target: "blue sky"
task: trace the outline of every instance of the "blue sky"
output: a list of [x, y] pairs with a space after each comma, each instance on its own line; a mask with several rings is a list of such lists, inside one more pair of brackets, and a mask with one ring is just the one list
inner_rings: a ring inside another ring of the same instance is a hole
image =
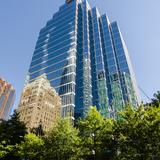
[[[98, 6], [99, 10], [103, 13], [107, 13], [111, 21], [117, 20], [121, 29], [122, 33], [127, 45], [134, 68], [137, 80], [138, 85], [146, 92], [149, 97], [152, 97], [153, 93], [160, 89], [160, 18], [160, 0], [131, 0], [133, 1], [125, 0], [89, 0], [92, 6]], [[64, 3], [64, 0], [5, 0], [1, 0], [0, 3], [0, 77], [4, 78], [13, 85], [16, 90], [16, 101], [14, 107], [17, 107], [20, 95], [23, 88], [24, 83], [26, 74], [29, 67], [32, 56], [38, 35], [40, 30], [58, 9], [60, 5]], [[148, 99], [141, 93], [143, 101], [145, 101]]]

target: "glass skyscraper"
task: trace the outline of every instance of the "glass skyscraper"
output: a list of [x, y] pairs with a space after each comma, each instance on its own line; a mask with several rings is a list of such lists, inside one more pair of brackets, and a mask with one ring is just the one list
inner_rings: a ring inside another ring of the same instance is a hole
[[45, 74], [52, 85], [60, 96], [62, 101], [62, 116], [84, 117], [88, 107], [92, 105], [97, 107], [101, 114], [105, 116], [114, 116], [115, 113], [123, 108], [126, 103], [130, 103], [137, 107], [139, 101], [139, 97], [137, 91], [137, 87], [127, 49], [118, 25], [117, 22], [110, 23], [106, 15], [100, 15], [100, 14], [97, 8], [91, 8], [87, 1], [88, 0], [66, 0], [65, 4], [60, 7], [59, 9], [47, 23], [45, 27], [41, 29], [29, 70], [27, 78], [27, 82], [31, 82], [39, 76]]
[[0, 119], [7, 120], [10, 118], [11, 113], [15, 98], [15, 90], [12, 85], [5, 81], [4, 79], [0, 78]]

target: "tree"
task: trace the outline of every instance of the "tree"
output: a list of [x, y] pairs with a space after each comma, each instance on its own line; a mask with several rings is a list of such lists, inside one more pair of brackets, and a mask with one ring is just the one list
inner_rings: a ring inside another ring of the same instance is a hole
[[121, 118], [119, 120], [115, 121], [114, 127], [114, 131], [113, 136], [114, 134], [114, 139], [117, 145], [116, 147], [117, 151], [114, 158], [117, 160], [129, 160], [127, 159], [136, 160], [151, 160], [155, 158], [160, 159], [160, 108], [151, 107], [146, 110], [145, 111], [142, 105], [138, 110], [137, 108], [137, 110], [129, 106], [124, 111], [120, 113]]
[[22, 158], [20, 159], [33, 160], [43, 160], [43, 155], [44, 141], [39, 137], [34, 134], [27, 134], [25, 137], [23, 142], [17, 146], [18, 150], [17, 156], [18, 155], [20, 157]]
[[31, 129], [31, 133], [32, 133], [38, 136], [44, 136], [45, 135], [41, 122], [40, 124], [37, 128], [33, 128]]
[[4, 157], [0, 159], [6, 160], [10, 159], [14, 160], [15, 158], [16, 160], [19, 158], [15, 155], [16, 149], [16, 144], [20, 144], [24, 139], [25, 134], [27, 133], [26, 128], [24, 124], [25, 123], [20, 122], [19, 118], [19, 114], [16, 112], [14, 112], [14, 113], [8, 121], [5, 121], [1, 120], [0, 127], [0, 138], [1, 152], [3, 156]]
[[24, 137], [27, 132], [25, 124], [22, 122], [20, 122], [19, 118], [19, 114], [16, 112], [14, 112], [14, 113], [8, 121], [2, 121], [0, 124], [0, 141], [5, 141], [7, 145], [8, 144], [13, 145], [21, 143], [22, 140], [23, 142]]
[[106, 159], [108, 149], [106, 144], [104, 144], [107, 139], [111, 138], [110, 132], [112, 128], [112, 120], [107, 120], [97, 111], [96, 107], [91, 107], [88, 112], [85, 118], [80, 120], [78, 123], [78, 127], [80, 131], [80, 135], [82, 142], [82, 146], [83, 158], [86, 159], [102, 159], [100, 160]]
[[77, 157], [80, 153], [79, 144], [80, 146], [80, 140], [78, 136], [78, 130], [75, 128], [73, 126], [70, 119], [66, 118], [64, 119], [60, 119], [55, 125], [51, 131], [46, 137], [44, 141], [45, 141], [45, 148], [46, 148], [44, 157], [45, 157], [46, 160], [54, 160], [52, 159], [61, 160], [72, 160], [76, 159], [79, 160], [81, 159]]
[[12, 152], [13, 148], [14, 147], [10, 145], [6, 145], [6, 143], [7, 142], [4, 141], [0, 142], [0, 159], [2, 159], [10, 152]]
[[[110, 118], [106, 118], [105, 121], [102, 132], [101, 133], [101, 139], [102, 143], [101, 150], [101, 154], [104, 160], [112, 160], [113, 158], [116, 153], [117, 149], [116, 150], [117, 146], [117, 143], [114, 138], [114, 126], [115, 120]], [[101, 157], [100, 160], [102, 159]]]
[[25, 125], [19, 121], [17, 112], [12, 116], [11, 120], [5, 121], [1, 121], [0, 126], [0, 159], [3, 160], [49, 160], [112, 160], [129, 160], [127, 159], [136, 160], [156, 160], [160, 159], [160, 107], [156, 107], [152, 106], [144, 108], [143, 105], [137, 109], [131, 106], [127, 106], [124, 111], [120, 112], [117, 119], [104, 118], [97, 110], [96, 107], [91, 107], [86, 114], [84, 118], [79, 120], [74, 127], [73, 124], [69, 118], [59, 119], [51, 131], [44, 136], [40, 135], [41, 129], [38, 129], [38, 135], [32, 134], [26, 134]]
[[151, 105], [156, 107], [160, 107], [160, 91], [158, 91], [158, 92], [154, 94], [154, 98], [152, 98], [152, 100]]

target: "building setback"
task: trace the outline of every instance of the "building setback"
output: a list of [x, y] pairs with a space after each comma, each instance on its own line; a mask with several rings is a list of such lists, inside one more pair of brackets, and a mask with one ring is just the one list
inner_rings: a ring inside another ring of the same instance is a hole
[[122, 109], [127, 102], [137, 106], [139, 102], [139, 98], [137, 90], [137, 87], [133, 71], [128, 52], [117, 22], [110, 23], [106, 14], [101, 15], [96, 7], [92, 9], [86, 0], [67, 0], [59, 9], [47, 23], [45, 27], [41, 29], [29, 70], [27, 78], [27, 82], [32, 82], [37, 77], [45, 73], [52, 86], [56, 89], [62, 100], [62, 116], [70, 115], [73, 117], [84, 117], [89, 106], [95, 105], [102, 115], [110, 117], [114, 116], [116, 112]]
[[24, 122], [29, 132], [34, 128], [38, 128], [41, 125], [44, 131], [47, 131], [52, 128], [53, 125], [60, 116], [61, 102], [60, 98], [57, 94], [53, 87], [50, 86], [50, 82], [47, 79], [45, 75], [43, 75], [41, 76], [36, 78], [36, 80], [26, 85], [23, 91], [18, 109], [19, 117], [20, 115], [20, 120]]
[[10, 116], [13, 105], [15, 98], [15, 91], [12, 85], [8, 83], [4, 80], [0, 78], [0, 119], [7, 120], [8, 120], [9, 116]]

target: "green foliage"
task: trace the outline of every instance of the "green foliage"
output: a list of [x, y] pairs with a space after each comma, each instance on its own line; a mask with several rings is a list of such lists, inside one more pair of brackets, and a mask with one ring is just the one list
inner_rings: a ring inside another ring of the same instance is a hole
[[6, 142], [4, 141], [3, 140], [0, 144], [0, 158], [1, 158], [5, 157], [8, 153], [12, 152], [13, 148], [14, 147], [10, 145], [6, 145]]
[[85, 118], [80, 120], [78, 123], [78, 127], [80, 131], [80, 135], [82, 146], [83, 158], [85, 159], [89, 159], [99, 157], [103, 151], [102, 145], [103, 145], [102, 139], [104, 138], [104, 131], [106, 130], [107, 124], [104, 119], [97, 110], [96, 107], [91, 107], [87, 114]]
[[18, 150], [18, 151], [17, 155], [23, 159], [36, 160], [42, 160], [43, 158], [43, 153], [44, 141], [39, 137], [34, 134], [27, 134], [24, 139], [24, 140], [21, 144], [17, 146]]
[[[80, 151], [79, 147], [80, 143], [80, 139], [78, 136], [78, 130], [72, 126], [71, 119], [66, 118], [64, 119], [60, 119], [57, 123], [53, 128], [51, 132], [49, 133], [45, 139], [45, 148], [46, 148], [44, 157], [45, 157], [46, 160], [54, 160], [52, 159], [61, 160], [71, 160], [78, 159], [77, 154], [78, 155]], [[80, 160], [80, 157], [79, 159]]]
[[44, 136], [39, 135], [39, 129], [37, 134], [26, 134], [26, 130], [23, 123], [19, 122], [17, 112], [13, 115], [11, 120], [7, 121], [2, 121], [0, 124], [0, 159], [3, 160], [49, 160], [129, 160], [156, 160], [160, 159], [160, 107], [151, 106], [145, 108], [142, 106], [137, 109], [131, 106], [127, 106], [124, 111], [120, 112], [117, 119], [104, 118], [97, 110], [96, 107], [91, 107], [86, 114], [85, 118], [80, 120], [76, 123], [76, 127], [73, 126], [73, 122], [69, 118], [59, 119], [57, 123], [54, 125], [52, 130]]
[[15, 111], [11, 118], [7, 121], [2, 121], [0, 124], [0, 142], [5, 141], [6, 143], [7, 144], [12, 145], [19, 144], [22, 140], [23, 142], [24, 136], [27, 133], [26, 128], [24, 124], [25, 123], [20, 122], [18, 113], [16, 112]]
[[151, 105], [156, 107], [160, 107], [160, 91], [158, 91], [158, 92], [154, 94], [154, 98], [152, 98], [152, 100]]
[[0, 123], [0, 151], [1, 159], [4, 160], [12, 159], [13, 160], [17, 160], [19, 159], [15, 154], [17, 150], [16, 145], [16, 144], [20, 144], [24, 139], [25, 134], [27, 133], [25, 125], [21, 122], [20, 122], [18, 113], [16, 112], [15, 111], [11, 118], [7, 121], [3, 121], [3, 119]]
[[115, 121], [113, 133], [114, 139], [117, 145], [116, 144], [117, 150], [117, 154], [115, 155], [115, 159], [118, 160], [129, 160], [127, 159], [136, 160], [153, 160], [151, 159], [156, 158], [160, 159], [160, 108], [156, 108], [152, 107], [147, 110], [144, 110], [143, 106], [136, 110], [131, 107], [127, 107], [126, 110], [120, 113], [121, 119], [122, 120]]

